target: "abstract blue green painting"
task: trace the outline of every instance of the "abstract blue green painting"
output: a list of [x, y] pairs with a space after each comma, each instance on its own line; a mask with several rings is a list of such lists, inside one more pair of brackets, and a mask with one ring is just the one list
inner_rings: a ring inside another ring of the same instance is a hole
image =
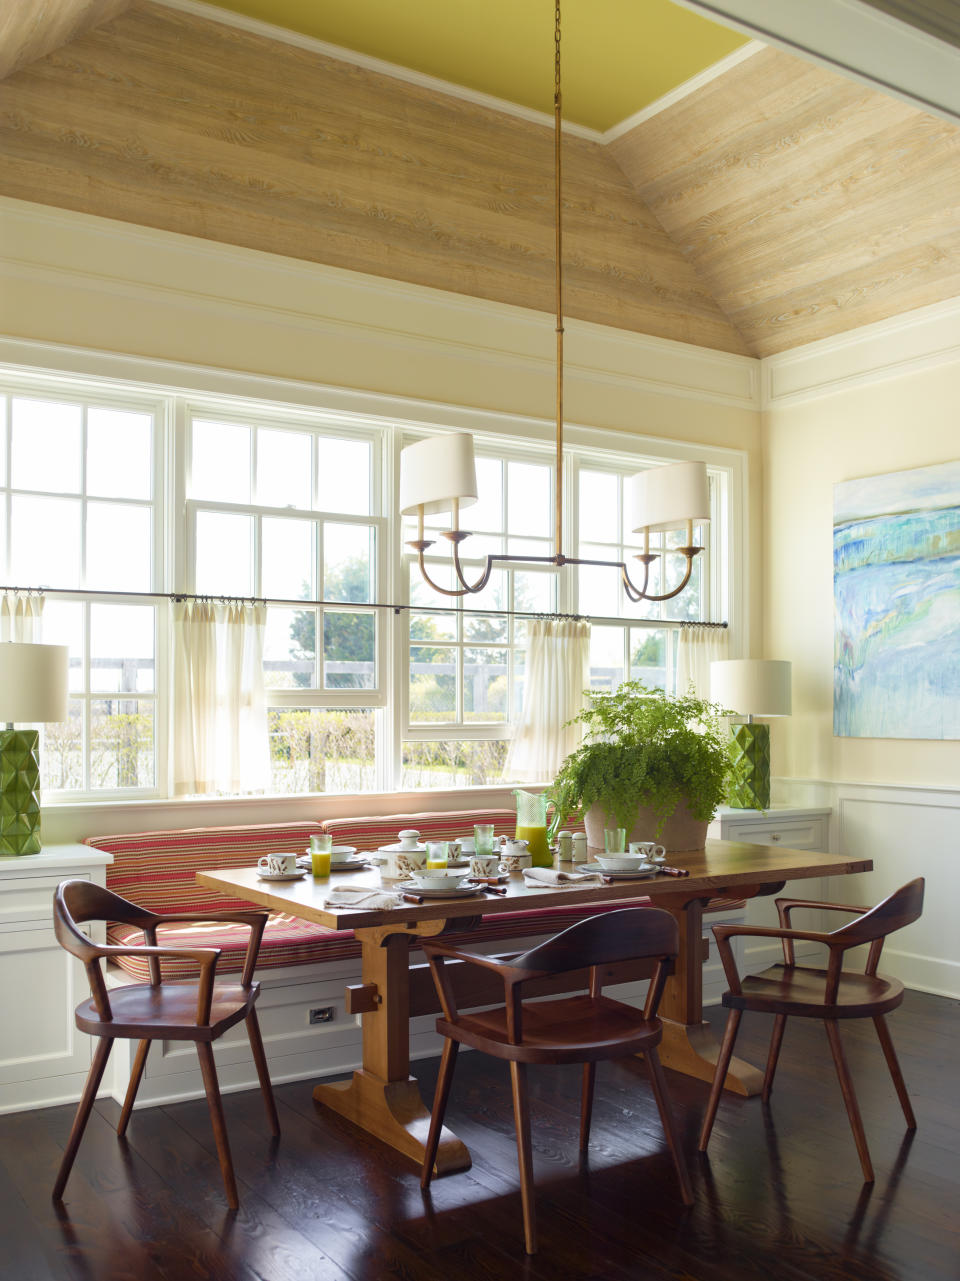
[[960, 739], [960, 461], [840, 483], [835, 486], [833, 555], [835, 610], [834, 733], [839, 736], [881, 738]]

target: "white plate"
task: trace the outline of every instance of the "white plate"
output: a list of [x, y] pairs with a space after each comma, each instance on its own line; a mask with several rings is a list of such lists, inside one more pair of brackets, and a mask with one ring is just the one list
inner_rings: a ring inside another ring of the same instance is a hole
[[299, 871], [292, 873], [267, 873], [257, 871], [258, 878], [264, 881], [279, 882], [287, 882], [301, 879], [306, 875], [306, 871]]
[[482, 892], [477, 886], [460, 886], [449, 888], [425, 888], [411, 881], [400, 883], [397, 887], [401, 892], [413, 894], [427, 898], [464, 897], [478, 895]]
[[647, 864], [636, 870], [607, 870], [597, 863], [589, 863], [577, 866], [577, 870], [609, 877], [616, 879], [643, 879], [656, 874], [660, 870], [656, 864]]

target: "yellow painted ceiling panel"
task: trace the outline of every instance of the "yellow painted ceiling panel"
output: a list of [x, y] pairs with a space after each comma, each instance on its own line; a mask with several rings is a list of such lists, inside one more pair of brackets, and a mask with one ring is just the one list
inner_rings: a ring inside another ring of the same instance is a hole
[[[212, 0], [221, 7], [530, 108], [552, 112], [553, 78], [553, 3], [549, 0], [392, 0]], [[747, 39], [666, 0], [564, 0], [562, 18], [564, 118], [602, 131], [623, 120], [740, 47]]]

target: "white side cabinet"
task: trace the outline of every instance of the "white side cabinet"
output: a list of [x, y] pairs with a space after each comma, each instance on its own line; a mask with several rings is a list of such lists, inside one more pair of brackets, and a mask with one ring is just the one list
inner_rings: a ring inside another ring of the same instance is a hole
[[725, 840], [772, 845], [782, 845], [786, 848], [824, 852], [829, 852], [829, 823], [831, 812], [830, 808], [777, 808], [764, 811], [724, 808], [717, 813], [709, 831], [709, 836]]
[[83, 879], [102, 885], [112, 856], [83, 845], [46, 846], [38, 855], [0, 858], [0, 1113], [72, 1101], [79, 1097], [90, 1062], [90, 1038], [76, 1029], [73, 1014], [76, 1005], [89, 993], [83, 966], [59, 946], [54, 934], [52, 913], [54, 889], [64, 879]]

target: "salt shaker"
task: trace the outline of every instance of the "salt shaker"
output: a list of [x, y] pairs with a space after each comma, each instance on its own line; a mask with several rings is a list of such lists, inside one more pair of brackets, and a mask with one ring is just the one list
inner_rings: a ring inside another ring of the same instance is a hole
[[573, 856], [573, 837], [571, 833], [566, 831], [561, 831], [557, 834], [558, 862], [570, 862]]
[[575, 864], [581, 864], [587, 862], [587, 838], [585, 833], [574, 833], [572, 836], [572, 862]]

